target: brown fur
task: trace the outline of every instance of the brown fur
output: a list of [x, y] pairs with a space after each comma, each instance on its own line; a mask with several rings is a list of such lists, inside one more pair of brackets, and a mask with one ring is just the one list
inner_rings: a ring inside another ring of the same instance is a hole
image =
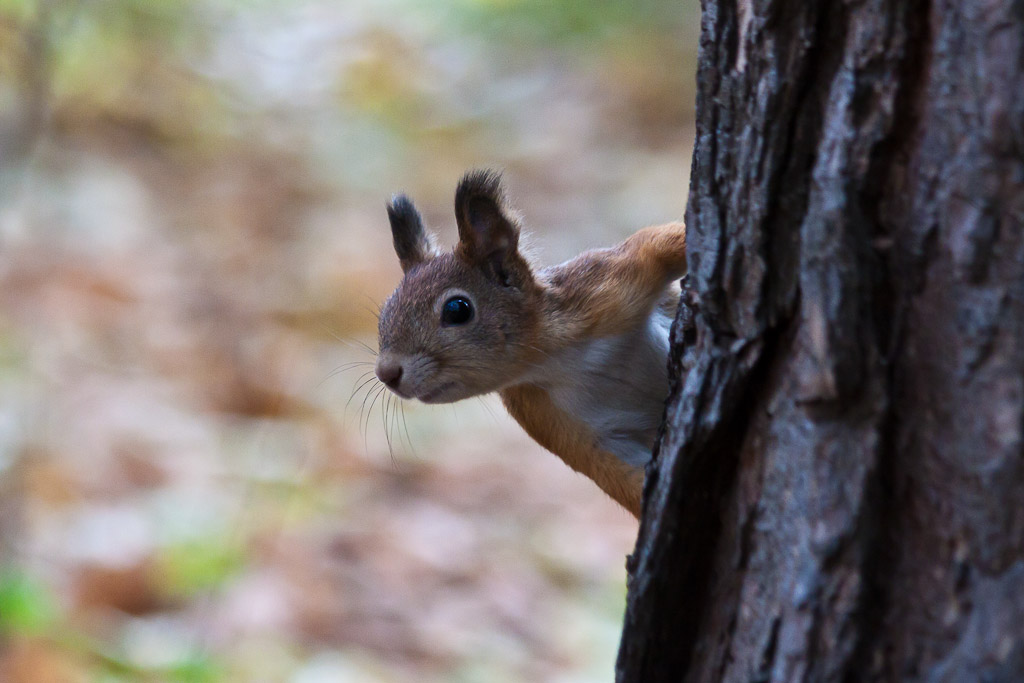
[[[498, 390], [508, 411], [532, 438], [590, 479], [633, 514], [639, 517], [644, 467], [631, 464], [601, 446], [601, 436], [582, 420], [558, 406], [550, 393], [550, 366], [567, 353], [600, 379], [600, 368], [586, 367], [588, 343], [642, 331], [657, 310], [659, 315], [677, 303], [678, 293], [672, 283], [686, 272], [686, 246], [684, 225], [677, 223], [643, 229], [615, 247], [589, 251], [563, 264], [536, 273], [518, 250], [519, 219], [507, 206], [496, 175], [489, 173], [467, 174], [456, 193], [456, 213], [461, 241], [452, 253], [437, 255], [411, 202], [401, 196], [392, 203], [392, 231], [406, 276], [384, 307], [380, 322], [379, 376], [384, 363], [403, 367], [402, 379], [391, 386], [396, 393], [430, 402], [448, 402]], [[472, 323], [454, 327], [439, 324], [440, 306], [454, 292], [468, 297], [476, 308]], [[644, 406], [661, 399], [645, 390]], [[559, 384], [563, 402], [567, 385], [576, 391], [574, 382]], [[645, 407], [641, 415], [646, 423], [653, 411]], [[631, 412], [617, 413], [620, 425]], [[629, 373], [630, 364], [616, 369]], [[584, 404], [584, 414], [594, 406]]]
[[648, 316], [652, 307], [660, 301], [671, 282], [682, 277], [686, 270], [686, 251], [685, 228], [682, 223], [672, 223], [643, 229], [615, 247], [588, 251], [572, 260], [545, 272], [550, 287], [549, 332], [566, 340], [610, 336], [635, 328]]

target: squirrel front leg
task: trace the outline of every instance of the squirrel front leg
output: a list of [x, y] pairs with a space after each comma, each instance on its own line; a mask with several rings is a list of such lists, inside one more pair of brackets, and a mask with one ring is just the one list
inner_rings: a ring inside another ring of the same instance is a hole
[[634, 329], [646, 319], [657, 304], [664, 299], [668, 287], [687, 272], [685, 227], [681, 222], [642, 229], [615, 247], [590, 251], [555, 269], [551, 276], [551, 284], [558, 293], [558, 328], [572, 338], [590, 338], [610, 336]]
[[521, 384], [500, 391], [503, 403], [510, 414], [537, 443], [559, 456], [570, 468], [585, 475], [634, 516], [640, 517], [644, 472], [643, 467], [632, 467], [598, 446], [593, 432], [587, 426], [558, 408], [545, 390], [535, 385]]

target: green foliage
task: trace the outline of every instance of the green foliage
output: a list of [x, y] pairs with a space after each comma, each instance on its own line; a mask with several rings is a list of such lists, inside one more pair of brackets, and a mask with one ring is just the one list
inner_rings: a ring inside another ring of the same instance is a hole
[[516, 41], [553, 44], [598, 42], [615, 34], [630, 33], [642, 30], [669, 33], [689, 15], [682, 3], [662, 0], [637, 0], [631, 3], [618, 0], [568, 0], [564, 2], [552, 2], [548, 0], [456, 0], [458, 15], [465, 24], [465, 32], [482, 31], [500, 36], [503, 42]]
[[191, 68], [207, 48], [214, 29], [213, 12], [228, 0], [92, 0], [74, 3], [61, 0], [0, 0], [0, 86], [20, 90], [25, 101], [39, 95], [42, 87], [49, 110], [78, 126], [104, 118], [135, 125], [137, 130], [166, 139], [195, 139], [195, 133], [215, 121], [221, 105], [214, 85], [196, 77]]
[[223, 679], [223, 674], [220, 666], [210, 658], [202, 655], [196, 655], [171, 667], [166, 677], [175, 683], [213, 683]]
[[245, 565], [246, 559], [243, 550], [238, 544], [219, 537], [209, 537], [190, 540], [170, 546], [164, 549], [158, 559], [158, 570], [160, 574], [160, 584], [171, 596], [187, 598], [201, 592], [215, 589], [221, 586]]
[[216, 683], [225, 679], [223, 666], [205, 653], [191, 653], [179, 661], [168, 666], [158, 667], [147, 667], [137, 665], [120, 657], [97, 651], [88, 652], [91, 658], [97, 660], [96, 665], [92, 672], [92, 680], [98, 683], [138, 683], [142, 682], [165, 683]]
[[48, 588], [37, 579], [19, 570], [12, 568], [0, 569], [0, 633], [8, 634], [36, 635], [45, 631], [54, 621], [57, 615], [56, 604]]
[[109, 95], [147, 84], [137, 79], [161, 77], [161, 71], [171, 68], [189, 53], [200, 49], [205, 28], [195, 15], [199, 3], [194, 0], [171, 1], [167, 0], [102, 0], [84, 4], [75, 14], [54, 19], [51, 26], [53, 75], [56, 93], [82, 95], [96, 90]]
[[39, 4], [39, 0], [0, 0], [0, 16], [6, 21], [24, 21], [35, 15], [38, 10]]

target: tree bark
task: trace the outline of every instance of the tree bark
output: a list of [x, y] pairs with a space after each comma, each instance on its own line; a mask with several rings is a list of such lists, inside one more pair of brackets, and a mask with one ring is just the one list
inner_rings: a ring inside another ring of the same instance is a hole
[[673, 389], [645, 489], [644, 514], [630, 572], [627, 614], [617, 668], [618, 681], [1024, 681], [1024, 0], [862, 0], [858, 2], [789, 2], [785, 0], [704, 0], [698, 75], [697, 130], [687, 217], [690, 262], [689, 295], [673, 332]]

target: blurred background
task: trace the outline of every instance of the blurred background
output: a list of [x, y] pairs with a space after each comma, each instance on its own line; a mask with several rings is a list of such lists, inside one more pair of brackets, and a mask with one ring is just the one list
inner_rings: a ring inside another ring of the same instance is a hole
[[611, 681], [624, 603], [625, 557], [632, 548], [637, 523], [588, 482], [524, 437], [493, 397], [440, 407], [386, 403], [371, 378], [377, 306], [400, 279], [383, 205], [393, 192], [408, 191], [445, 245], [454, 242], [453, 191], [464, 169], [499, 167], [531, 233], [536, 258], [547, 265], [683, 214], [692, 139], [693, 84], [699, 9], [695, 1], [543, 0], [0, 0], [0, 682], [233, 681]]

